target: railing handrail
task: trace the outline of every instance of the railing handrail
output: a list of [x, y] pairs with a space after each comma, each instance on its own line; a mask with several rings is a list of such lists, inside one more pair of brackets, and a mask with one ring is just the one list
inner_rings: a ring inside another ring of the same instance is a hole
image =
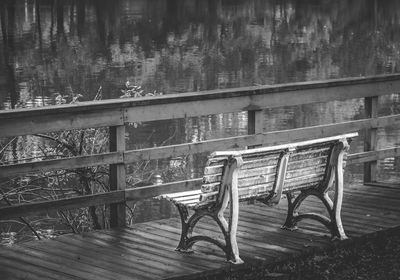
[[309, 82], [225, 89], [149, 97], [96, 101], [29, 109], [23, 109], [0, 111], [0, 137], [8, 137], [65, 130], [92, 128], [123, 125], [132, 122], [141, 122], [172, 119], [244, 111], [254, 111], [269, 108], [357, 98], [365, 98], [394, 93], [400, 89], [400, 74], [385, 75]]
[[324, 80], [299, 82], [280, 84], [251, 86], [245, 87], [208, 90], [193, 92], [179, 93], [147, 97], [110, 99], [95, 101], [89, 101], [79, 102], [72, 104], [52, 105], [43, 107], [29, 108], [20, 108], [12, 110], [4, 110], [0, 111], [0, 120], [5, 119], [13, 119], [23, 117], [32, 117], [40, 115], [46, 115], [66, 113], [76, 113], [98, 111], [152, 105], [162, 105], [175, 103], [201, 101], [213, 99], [218, 99], [268, 94], [304, 90], [316, 89], [365, 84], [394, 81], [400, 80], [400, 72], [393, 74], [386, 74], [370, 76], [343, 78]]
[[300, 82], [283, 84], [267, 85], [222, 89], [210, 90], [195, 92], [179, 93], [150, 97], [132, 98], [110, 99], [95, 101], [87, 101], [70, 104], [52, 105], [43, 107], [29, 108], [19, 108], [12, 110], [4, 110], [0, 111], [0, 119], [6, 119], [47, 114], [72, 113], [87, 111], [121, 108], [140, 106], [145, 106], [149, 104], [155, 104], [178, 103], [184, 101], [195, 101], [209, 99], [224, 98], [248, 95], [258, 94], [262, 91], [263, 94], [280, 91], [290, 91], [302, 89], [310, 89], [346, 85], [374, 82], [395, 80], [400, 79], [400, 74], [390, 74], [377, 76], [344, 78], [340, 79], [325, 80], [306, 82]]

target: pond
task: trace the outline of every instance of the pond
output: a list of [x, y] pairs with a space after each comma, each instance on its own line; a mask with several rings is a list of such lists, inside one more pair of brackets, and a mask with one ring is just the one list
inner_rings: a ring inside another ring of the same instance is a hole
[[[101, 0], [94, 1], [83, 0], [12, 0], [0, 2], [1, 29], [0, 52], [0, 110], [22, 107], [35, 107], [53, 104], [61, 98], [67, 102], [74, 100], [93, 100], [100, 92], [103, 99], [120, 97], [127, 81], [134, 85], [141, 86], [145, 93], [161, 92], [165, 94], [255, 85], [329, 79], [399, 72], [400, 48], [400, 2], [371, 0], [336, 1], [316, 0], [299, 1], [291, 0]], [[131, 132], [128, 142], [130, 148], [196, 141], [247, 133], [247, 116], [243, 114], [229, 114], [222, 116], [209, 116], [204, 118], [146, 124]], [[329, 105], [283, 108], [265, 111], [265, 130], [275, 130], [356, 118], [363, 114], [362, 102], [356, 101], [336, 106]], [[398, 95], [382, 100], [382, 114], [397, 110]], [[388, 141], [397, 142], [399, 137]]]
[[[161, 93], [166, 94], [245, 86], [319, 80], [400, 72], [400, 2], [396, 0], [336, 0], [144, 0], [2, 0], [0, 4], [0, 110], [27, 107], [38, 107], [57, 103], [60, 99], [69, 102], [73, 100], [92, 100], [100, 96], [104, 99], [121, 97], [128, 81], [132, 85], [140, 86], [145, 93]], [[138, 124], [128, 128], [128, 145], [129, 149], [198, 141], [247, 133], [247, 114], [243, 112], [169, 121]], [[269, 131], [363, 118], [363, 100], [347, 100], [349, 101], [278, 108], [264, 111], [264, 129]], [[379, 147], [400, 145], [400, 126], [379, 130]], [[400, 99], [398, 93], [380, 98], [380, 115], [400, 112]], [[390, 158], [380, 163], [383, 180], [395, 180], [400, 172], [400, 162]], [[191, 177], [199, 175], [197, 160], [192, 158]], [[360, 140], [353, 150], [363, 149]], [[179, 159], [166, 163], [170, 165], [179, 164]], [[355, 168], [354, 173], [361, 174], [363, 169]]]
[[147, 92], [177, 93], [221, 88], [315, 80], [399, 72], [400, 18], [400, 5], [399, 1], [358, 0], [320, 1], [272, 0], [101, 0], [94, 1], [84, 0], [20, 0], [6, 1], [0, 3], [1, 16], [0, 67], [0, 109], [36, 106], [53, 103], [58, 94], [69, 96], [82, 94], [81, 100], [92, 100], [101, 85], [104, 98], [118, 98], [126, 81], [139, 85]]

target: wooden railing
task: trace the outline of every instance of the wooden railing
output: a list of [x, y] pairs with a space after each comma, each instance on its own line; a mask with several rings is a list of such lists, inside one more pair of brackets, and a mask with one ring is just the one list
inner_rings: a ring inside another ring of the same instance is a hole
[[[400, 92], [400, 74], [378, 76], [266, 86], [249, 87], [169, 95], [157, 97], [98, 101], [31, 109], [20, 109], [0, 112], [0, 137], [9, 137], [66, 130], [90, 128], [109, 127], [110, 133], [110, 153], [49, 160], [0, 166], [0, 179], [33, 172], [77, 168], [100, 165], [110, 165], [110, 192], [71, 198], [9, 206], [0, 208], [0, 219], [43, 213], [56, 209], [68, 209], [106, 204], [111, 204], [111, 226], [122, 226], [125, 221], [124, 201], [145, 199], [167, 192], [189, 190], [195, 188], [201, 183], [201, 179], [197, 179], [136, 188], [126, 188], [125, 165], [136, 161], [167, 158], [196, 153], [211, 152], [215, 150], [258, 145], [271, 145], [309, 139], [362, 130], [366, 130], [365, 152], [349, 155], [348, 164], [365, 163], [365, 181], [375, 181], [376, 161], [383, 158], [400, 156], [400, 146], [377, 151], [377, 129], [400, 122], [400, 115], [377, 117], [378, 96]], [[125, 150], [125, 125], [129, 123], [190, 117], [240, 111], [248, 111], [248, 135], [198, 142], [136, 150]], [[262, 109], [268, 108], [352, 99], [364, 98], [367, 119], [264, 133], [262, 119]]]

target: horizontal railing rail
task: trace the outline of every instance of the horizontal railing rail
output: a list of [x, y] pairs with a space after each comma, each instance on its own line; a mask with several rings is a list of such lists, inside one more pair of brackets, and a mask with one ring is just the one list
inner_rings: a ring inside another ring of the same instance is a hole
[[358, 78], [350, 78], [324, 81], [306, 82], [277, 85], [259, 86], [176, 94], [169, 94], [164, 96], [107, 100], [92, 102], [81, 102], [76, 104], [52, 106], [37, 108], [0, 111], [0, 137], [6, 137], [50, 132], [64, 130], [117, 126], [132, 122], [140, 122], [171, 119], [191, 117], [232, 112], [261, 110], [267, 108], [306, 104], [377, 96], [395, 93], [400, 90], [400, 74]]
[[[394, 147], [377, 150], [377, 129], [399, 123], [400, 114], [377, 117], [378, 96], [400, 92], [400, 74], [341, 79], [325, 81], [295, 83], [279, 85], [250, 87], [168, 95], [158, 97], [110, 100], [28, 109], [19, 109], [0, 112], [0, 137], [11, 137], [64, 130], [109, 127], [110, 131], [110, 152], [101, 154], [47, 160], [4, 165], [0, 165], [0, 178], [8, 178], [18, 175], [62, 169], [73, 169], [101, 165], [110, 165], [110, 192], [62, 199], [9, 206], [0, 208], [0, 219], [43, 213], [53, 210], [77, 208], [95, 205], [112, 204], [111, 217], [113, 226], [122, 225], [124, 220], [124, 205], [126, 201], [146, 199], [167, 192], [190, 190], [199, 186], [201, 179], [197, 179], [135, 188], [126, 188], [125, 165], [142, 160], [151, 160], [177, 157], [183, 155], [211, 152], [220, 149], [230, 149], [261, 145], [273, 145], [329, 136], [337, 134], [365, 130], [365, 151], [348, 156], [348, 164], [365, 163], [366, 181], [374, 181], [376, 169], [376, 161], [383, 158], [400, 156], [400, 147]], [[192, 117], [240, 111], [248, 111], [248, 135], [216, 139], [194, 143], [190, 143], [135, 150], [125, 150], [125, 125], [129, 123]], [[263, 132], [261, 109], [350, 99], [365, 98], [366, 119], [269, 132]]]
[[176, 192], [195, 189], [199, 187], [202, 181], [202, 178], [197, 178], [189, 180], [173, 182], [164, 184], [140, 187], [108, 192], [82, 196], [62, 199], [57, 200], [37, 202], [10, 206], [1, 208], [0, 215], [0, 220], [30, 215], [34, 215], [45, 214], [49, 211], [62, 210], [77, 208], [115, 203], [123, 203], [127, 201], [139, 201], [144, 199], [151, 198], [166, 192]]
[[[400, 123], [400, 114], [387, 116], [370, 119], [364, 119], [339, 123], [306, 127], [287, 130], [275, 131], [257, 134], [217, 139], [193, 143], [189, 143], [134, 150], [129, 150], [121, 152], [113, 152], [96, 155], [73, 157], [62, 159], [55, 159], [0, 166], [0, 178], [8, 177], [35, 172], [43, 172], [61, 169], [74, 169], [91, 166], [114, 164], [127, 164], [143, 160], [150, 160], [172, 158], [184, 155], [211, 152], [220, 149], [232, 149], [246, 146], [261, 145], [274, 145], [310, 139], [310, 134], [315, 138], [319, 138], [332, 136], [338, 133], [347, 133], [364, 129], [378, 128], [385, 127], [396, 122]], [[352, 161], [352, 163], [359, 163], [368, 161], [371, 157], [371, 152], [358, 153], [357, 161]]]

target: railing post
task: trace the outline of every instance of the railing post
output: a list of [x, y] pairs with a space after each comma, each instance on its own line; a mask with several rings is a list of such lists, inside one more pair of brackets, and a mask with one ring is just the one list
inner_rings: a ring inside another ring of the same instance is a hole
[[249, 135], [253, 134], [262, 133], [263, 131], [263, 111], [261, 110], [250, 110], [252, 111], [248, 111], [248, 133]]
[[[110, 190], [125, 190], [126, 186], [126, 173], [124, 164], [111, 164], [110, 167], [110, 176], [109, 180], [110, 184]], [[110, 140], [110, 152], [117, 151], [121, 152], [125, 151], [125, 124], [120, 126], [112, 126], [109, 128]], [[110, 227], [121, 227], [125, 226], [126, 216], [125, 203], [110, 204]]]
[[[248, 112], [248, 135], [262, 133], [263, 131], [263, 111], [261, 110], [251, 110], [249, 111]], [[248, 146], [248, 148], [254, 148], [261, 145], [255, 145], [253, 146]]]
[[[262, 133], [263, 131], [263, 111], [261, 110], [249, 110], [248, 113], [248, 133], [249, 135], [253, 134]], [[260, 146], [262, 145], [255, 145], [251, 146], [247, 146], [248, 149], [255, 148]], [[248, 201], [248, 204], [254, 204], [254, 201], [249, 200], [251, 201]]]
[[[364, 151], [372, 151], [377, 150], [377, 128], [365, 129]], [[365, 97], [365, 109], [366, 117], [373, 118], [378, 117], [378, 96], [371, 97]], [[377, 161], [370, 162], [364, 163], [364, 183], [376, 182], [377, 168]]]

